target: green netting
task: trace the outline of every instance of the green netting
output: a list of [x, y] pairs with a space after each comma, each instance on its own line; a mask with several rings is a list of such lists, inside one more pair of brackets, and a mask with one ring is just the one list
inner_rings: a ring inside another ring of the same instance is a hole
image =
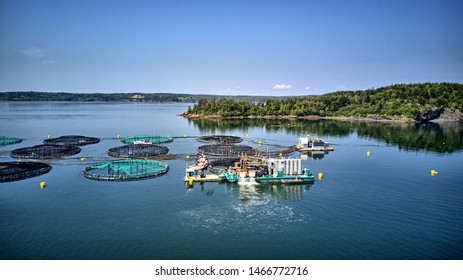
[[117, 181], [125, 181], [146, 179], [162, 175], [168, 172], [169, 166], [163, 162], [154, 160], [134, 159], [125, 159], [119, 160], [105, 162], [86, 167], [82, 174], [87, 178], [96, 180]]
[[18, 137], [12, 137], [4, 136], [0, 136], [0, 147], [4, 146], [18, 143], [22, 142], [22, 139]]
[[150, 144], [158, 144], [172, 142], [173, 138], [168, 136], [152, 135], [134, 135], [136, 136], [132, 136], [124, 138], [121, 141], [126, 144], [145, 144], [143, 143]]

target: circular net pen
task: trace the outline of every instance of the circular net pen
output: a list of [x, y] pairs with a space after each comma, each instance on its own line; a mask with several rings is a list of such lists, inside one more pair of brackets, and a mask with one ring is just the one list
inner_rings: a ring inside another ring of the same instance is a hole
[[86, 178], [95, 180], [106, 181], [132, 181], [152, 178], [163, 175], [169, 170], [169, 166], [164, 162], [152, 160], [134, 159], [125, 159], [121, 160], [118, 160], [101, 163], [86, 167], [82, 173]]
[[65, 157], [73, 155], [80, 153], [81, 149], [78, 147], [72, 146], [50, 145], [35, 145], [37, 146], [22, 148], [11, 151], [10, 156], [14, 158], [40, 159], [49, 159]]
[[52, 166], [49, 164], [41, 162], [0, 162], [0, 182], [8, 182], [15, 181], [37, 176], [44, 174], [48, 172], [52, 169]]
[[100, 139], [95, 137], [91, 137], [76, 135], [68, 135], [66, 136], [61, 136], [57, 138], [52, 138], [44, 140], [44, 144], [51, 145], [58, 145], [77, 146], [82, 146], [99, 143]]
[[240, 137], [235, 136], [219, 135], [214, 135], [210, 136], [202, 136], [197, 138], [198, 141], [201, 142], [207, 143], [222, 144], [231, 144], [238, 143], [242, 142], [243, 139]]
[[250, 154], [255, 152], [254, 148], [244, 145], [203, 145], [198, 148], [198, 152], [205, 155], [210, 156], [223, 156], [227, 157], [240, 155], [243, 154]]
[[12, 137], [4, 136], [0, 136], [0, 147], [1, 147], [14, 144], [21, 143], [22, 141], [22, 139], [18, 137]]
[[152, 135], [137, 135], [128, 137], [122, 139], [121, 142], [125, 144], [155, 144], [168, 143], [173, 141], [173, 138], [168, 136]]
[[150, 144], [143, 145], [126, 145], [110, 148], [108, 151], [108, 155], [115, 157], [135, 158], [138, 157], [148, 157], [160, 155], [167, 154], [169, 150], [167, 147]]

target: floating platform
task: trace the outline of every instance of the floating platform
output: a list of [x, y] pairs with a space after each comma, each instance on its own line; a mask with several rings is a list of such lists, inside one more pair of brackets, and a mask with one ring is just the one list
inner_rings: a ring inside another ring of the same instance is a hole
[[327, 152], [335, 150], [329, 145], [329, 143], [322, 139], [316, 138], [301, 137], [300, 139], [299, 137], [299, 143], [297, 146], [297, 150], [301, 152], [320, 151], [322, 151]]
[[193, 182], [218, 182], [223, 180], [223, 177], [218, 176], [220, 175], [212, 174], [208, 174], [204, 177], [199, 176], [185, 176], [184, 179], [185, 182], [189, 182], [190, 179], [193, 179]]
[[273, 176], [265, 175], [262, 177], [239, 177], [234, 174], [229, 174], [225, 175], [226, 180], [231, 183], [239, 183], [237, 184], [243, 183], [247, 184], [252, 183], [270, 183], [293, 184], [301, 184], [314, 183], [314, 177], [308, 170], [307, 174], [297, 175], [292, 176], [286, 175], [282, 175], [274, 177]]
[[225, 178], [227, 182], [234, 183], [252, 184], [263, 183], [299, 184], [314, 183], [314, 178], [309, 169], [302, 167], [302, 159], [282, 159], [258, 157], [245, 156], [241, 157], [240, 161], [235, 163], [235, 166], [223, 171], [220, 175]]
[[334, 148], [330, 147], [299, 147], [297, 150], [300, 152], [311, 152], [316, 151], [327, 152], [334, 151]]

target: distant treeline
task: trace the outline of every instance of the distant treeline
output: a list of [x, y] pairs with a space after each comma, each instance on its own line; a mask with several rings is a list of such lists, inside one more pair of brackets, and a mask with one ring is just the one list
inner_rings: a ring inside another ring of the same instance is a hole
[[456, 83], [425, 83], [421, 84], [400, 84], [374, 89], [354, 91], [342, 91], [316, 96], [293, 97], [279, 100], [270, 99], [264, 102], [254, 102], [243, 99], [201, 99], [194, 107], [189, 109], [186, 115], [233, 117], [264, 116], [296, 116], [300, 117], [309, 116], [334, 117], [364, 117], [393, 118], [414, 118], [418, 113], [437, 108], [463, 112], [463, 85]]
[[27, 92], [6, 92], [0, 93], [0, 101], [62, 101], [85, 102], [130, 102], [137, 101], [160, 102], [195, 102], [195, 96], [184, 94], [177, 94], [163, 93], [151, 94], [129, 93], [113, 93], [109, 94], [103, 93], [77, 93], [55, 92], [38, 92], [31, 91]]
[[[30, 91], [22, 92], [0, 92], [0, 101], [58, 101], [81, 102], [143, 102], [166, 103], [176, 102], [187, 103], [195, 103], [202, 99], [214, 98], [235, 99], [245, 99], [254, 102], [262, 102], [267, 100], [268, 96], [235, 96], [203, 95], [167, 93], [78, 93], [56, 92], [40, 92]], [[276, 97], [277, 100], [282, 97]]]

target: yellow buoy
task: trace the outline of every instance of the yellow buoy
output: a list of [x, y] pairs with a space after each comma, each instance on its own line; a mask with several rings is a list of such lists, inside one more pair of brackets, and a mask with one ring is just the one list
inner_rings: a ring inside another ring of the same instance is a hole
[[321, 180], [322, 180], [323, 176], [323, 173], [319, 172], [321, 173], [318, 173], [318, 179]]
[[281, 153], [278, 155], [281, 157], [283, 157], [283, 154]]
[[435, 170], [431, 170], [431, 176], [434, 176], [438, 174], [439, 173]]
[[48, 135], [47, 138], [50, 139], [51, 137], [51, 135]]
[[188, 155], [187, 154], [186, 159], [190, 159], [190, 156]]
[[194, 178], [190, 177], [188, 180], [188, 184], [191, 185], [193, 184], [194, 180]]
[[119, 139], [121, 137], [120, 134], [117, 134], [117, 138]]
[[187, 136], [187, 134], [182, 135], [184, 136], [185, 139]]
[[83, 157], [79, 160], [84, 161], [85, 161], [85, 158]]
[[371, 155], [371, 152], [369, 151], [367, 151], [366, 155], [369, 156]]
[[40, 181], [40, 188], [42, 189], [46, 187], [46, 182], [42, 181], [41, 183]]
[[246, 133], [246, 137], [249, 137], [249, 135], [250, 134]]
[[260, 139], [258, 142], [259, 147], [260, 146], [262, 145], [262, 141]]

